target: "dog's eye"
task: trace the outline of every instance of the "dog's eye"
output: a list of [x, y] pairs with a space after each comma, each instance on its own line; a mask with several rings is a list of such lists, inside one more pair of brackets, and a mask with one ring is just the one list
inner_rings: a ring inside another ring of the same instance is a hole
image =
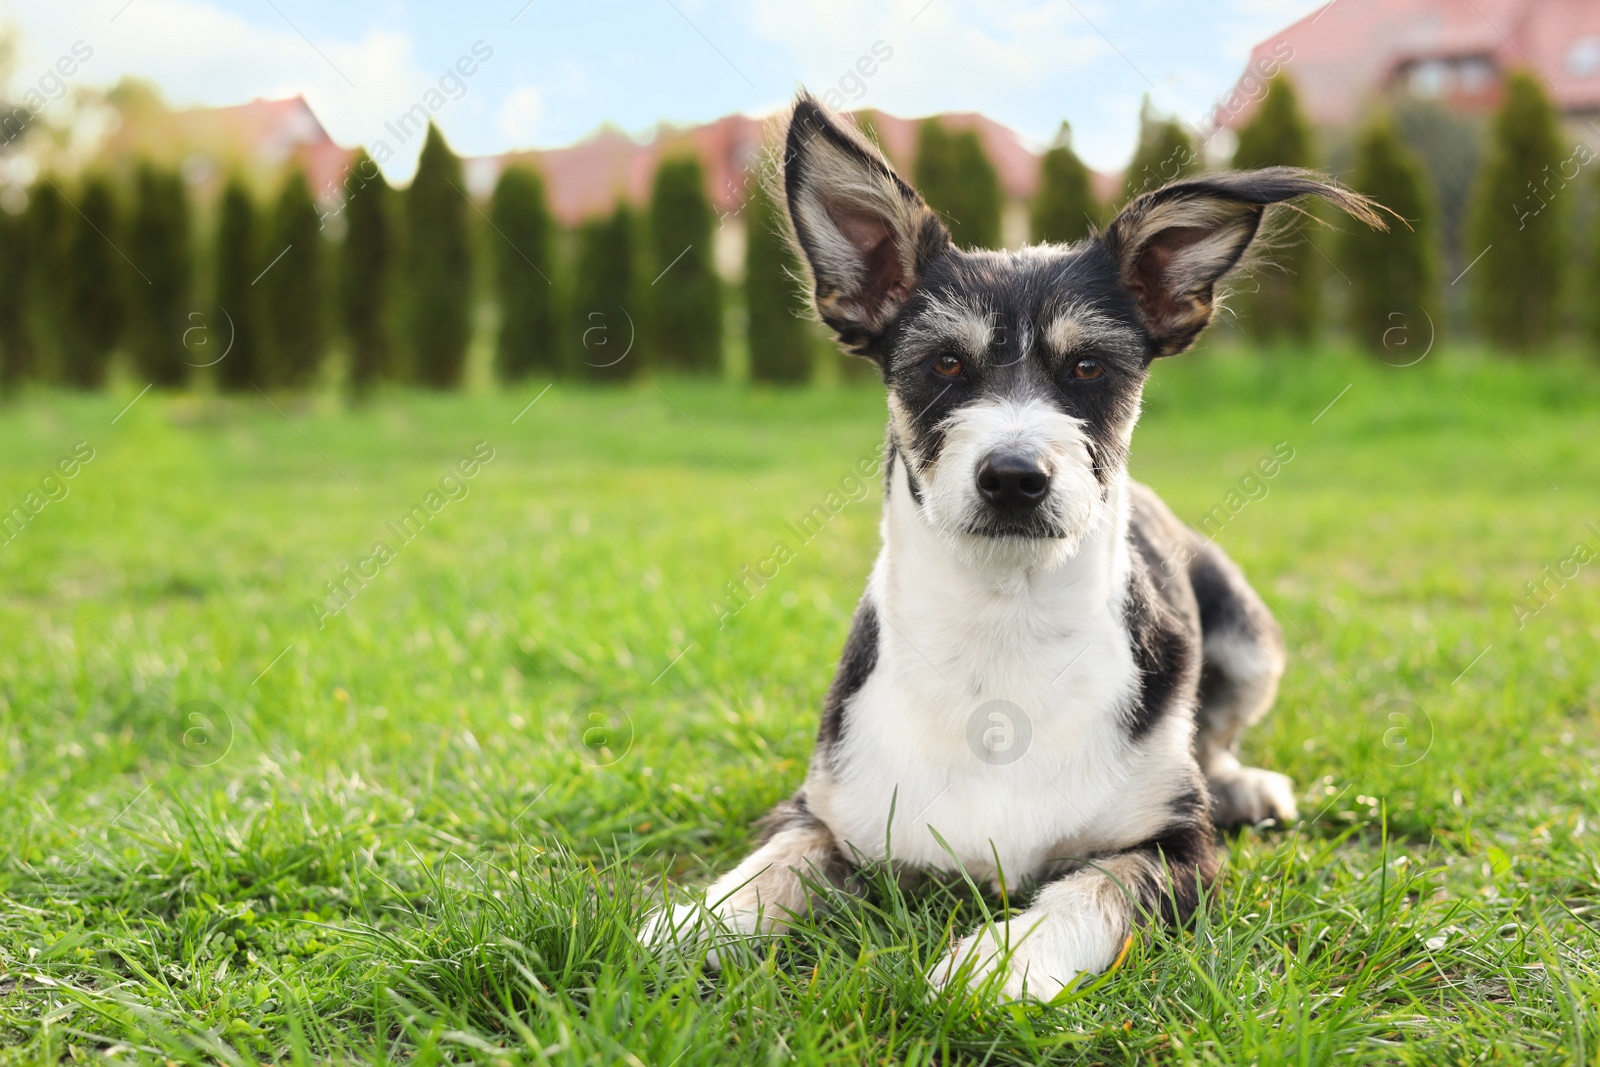
[[933, 371], [942, 376], [955, 378], [963, 375], [965, 371], [964, 362], [957, 356], [948, 353], [937, 356], [931, 364]]
[[1103, 376], [1104, 370], [1100, 362], [1091, 358], [1084, 358], [1076, 361], [1071, 370], [1071, 378], [1078, 380], [1090, 380], [1097, 379]]

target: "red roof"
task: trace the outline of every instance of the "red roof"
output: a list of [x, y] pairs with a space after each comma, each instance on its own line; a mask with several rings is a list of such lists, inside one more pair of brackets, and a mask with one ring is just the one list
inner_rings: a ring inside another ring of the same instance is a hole
[[[706, 167], [710, 195], [718, 211], [735, 211], [742, 205], [746, 187], [758, 170], [754, 164], [766, 147], [769, 122], [735, 114], [703, 126], [686, 129], [664, 128], [650, 143], [638, 143], [617, 130], [605, 130], [578, 144], [565, 148], [472, 158], [466, 161], [468, 181], [475, 194], [486, 195], [508, 162], [533, 164], [545, 175], [553, 213], [567, 224], [610, 210], [620, 195], [637, 204], [647, 201], [656, 164], [665, 155], [680, 151], [694, 151]], [[1037, 187], [1039, 162], [1014, 131], [979, 114], [965, 113], [938, 116], [952, 130], [976, 129], [1007, 197], [1030, 197]], [[872, 120], [895, 166], [908, 173], [914, 158], [918, 123], [922, 122], [873, 111]], [[1116, 184], [1109, 179], [1098, 179], [1097, 190], [1103, 195]]]
[[[1260, 95], [1249, 91], [1252, 77], [1276, 63], [1294, 82], [1310, 118], [1317, 124], [1340, 125], [1355, 121], [1371, 97], [1399, 82], [1418, 95], [1439, 97], [1464, 110], [1484, 110], [1497, 104], [1505, 72], [1521, 68], [1540, 76], [1559, 109], [1570, 114], [1600, 111], [1600, 5], [1591, 0], [1335, 0], [1257, 45], [1236, 91], [1243, 98]], [[1219, 115], [1227, 126], [1247, 120], [1254, 106], [1247, 105], [1230, 115]]]

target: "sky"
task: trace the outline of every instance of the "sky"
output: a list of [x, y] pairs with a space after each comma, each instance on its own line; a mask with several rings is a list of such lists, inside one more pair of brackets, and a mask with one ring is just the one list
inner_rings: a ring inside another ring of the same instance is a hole
[[[128, 73], [153, 82], [172, 106], [229, 104], [303, 94], [336, 142], [369, 146], [385, 137], [385, 125], [446, 83], [435, 119], [458, 154], [473, 155], [573, 144], [606, 122], [640, 136], [662, 121], [692, 125], [736, 112], [759, 116], [773, 113], [802, 85], [820, 95], [834, 89], [848, 107], [873, 107], [904, 116], [975, 110], [1013, 128], [1034, 148], [1049, 144], [1064, 119], [1072, 124], [1074, 147], [1096, 169], [1118, 171], [1132, 154], [1141, 99], [1148, 93], [1157, 109], [1198, 124], [1240, 76], [1251, 46], [1320, 6], [1318, 0], [1065, 0], [1007, 3], [954, 0], [745, 0], [457, 0], [451, 4], [368, 0], [0, 0], [0, 22], [12, 30], [12, 96], [37, 83], [73, 46], [93, 51], [69, 81], [104, 88]], [[385, 168], [393, 179], [408, 178], [421, 145], [414, 139]]]

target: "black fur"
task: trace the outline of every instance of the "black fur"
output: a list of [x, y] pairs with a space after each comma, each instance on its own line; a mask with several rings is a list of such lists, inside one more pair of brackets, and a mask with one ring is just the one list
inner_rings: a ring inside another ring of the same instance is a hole
[[[1306, 172], [1283, 168], [1189, 179], [1134, 199], [1102, 233], [1073, 245], [1049, 245], [1018, 254], [958, 249], [939, 218], [866, 141], [803, 93], [796, 103], [786, 139], [784, 201], [807, 269], [815, 310], [847, 349], [877, 361], [890, 395], [891, 417], [884, 467], [887, 493], [897, 463], [904, 463], [911, 494], [920, 508], [926, 482], [941, 508], [948, 499], [937, 476], [951, 416], [968, 404], [995, 398], [1048, 404], [1080, 426], [1091, 462], [1103, 501], [1123, 479], [1129, 438], [1152, 360], [1186, 349], [1215, 313], [1215, 283], [1243, 257], [1270, 204], [1315, 195], [1372, 224], [1378, 221], [1371, 204]], [[1138, 679], [1122, 717], [1127, 734], [1137, 744], [1171, 715], [1185, 713], [1201, 688], [1204, 631], [1219, 626], [1243, 638], [1269, 633], [1271, 618], [1221, 554], [1177, 520], [1153, 492], [1135, 484], [1130, 491], [1128, 584], [1121, 611]], [[1160, 778], [1157, 797], [1170, 797], [1166, 826], [1148, 840], [1099, 857], [1135, 874], [1127, 890], [1142, 917], [1176, 924], [1189, 920], [1218, 870], [1208, 783], [1192, 758]], [[823, 810], [830, 804], [828, 769], [850, 727], [845, 710], [879, 664], [878, 607], [863, 596], [823, 707], [810, 789]], [[1075, 536], [1034, 492], [1032, 518], [959, 533], [1034, 538]], [[785, 829], [827, 828], [809, 808], [804, 788], [764, 819], [763, 840]], [[998, 513], [999, 488], [976, 479]], [[1049, 477], [1045, 459], [1030, 456], [1040, 465], [1023, 473]], [[1151, 824], [1141, 823], [1121, 840], [1139, 840]], [[1083, 359], [1095, 363], [1081, 377], [1072, 370]]]
[[[1213, 883], [1219, 866], [1214, 837], [1208, 812], [1202, 810], [1198, 815], [1173, 824], [1161, 834], [1133, 850], [1146, 853], [1162, 868], [1162, 875], [1140, 879], [1140, 884], [1128, 888], [1134, 895], [1141, 918], [1158, 920], [1168, 925], [1184, 925], [1191, 919], [1203, 894]], [[1203, 794], [1197, 790], [1191, 795], [1204, 807]]]
[[1187, 695], [1195, 691], [1198, 662], [1198, 631], [1161, 599], [1143, 568], [1137, 568], [1130, 582], [1124, 617], [1139, 676], [1136, 690], [1124, 714], [1124, 723], [1132, 740], [1140, 740]]
[[878, 663], [879, 629], [876, 609], [864, 598], [859, 604], [833, 680], [825, 697], [818, 737], [818, 748], [823, 751], [831, 749], [843, 735], [845, 727], [845, 705], [862, 687]]

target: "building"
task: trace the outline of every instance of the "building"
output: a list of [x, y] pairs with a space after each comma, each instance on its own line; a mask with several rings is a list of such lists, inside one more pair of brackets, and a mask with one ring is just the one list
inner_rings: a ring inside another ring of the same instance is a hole
[[[1557, 107], [1571, 120], [1586, 124], [1600, 119], [1600, 4], [1592, 0], [1335, 0], [1257, 45], [1235, 92], [1243, 99], [1259, 100], [1258, 73], [1270, 64], [1292, 77], [1308, 116], [1319, 126], [1343, 126], [1358, 121], [1371, 100], [1399, 92], [1440, 102], [1459, 112], [1485, 113], [1498, 106], [1507, 72], [1522, 68], [1540, 76]], [[1246, 123], [1255, 108], [1248, 106], [1227, 117], [1226, 126]]]

